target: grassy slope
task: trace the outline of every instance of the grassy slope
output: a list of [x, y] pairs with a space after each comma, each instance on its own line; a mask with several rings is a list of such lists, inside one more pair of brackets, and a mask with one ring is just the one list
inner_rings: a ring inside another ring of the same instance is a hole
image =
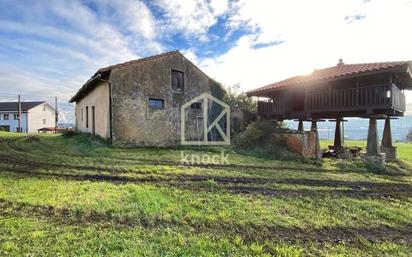
[[[228, 149], [231, 165], [226, 167], [180, 166], [180, 150], [147, 148], [133, 149], [111, 148], [100, 142], [83, 136], [68, 138], [52, 135], [42, 136], [40, 140], [29, 140], [21, 135], [0, 133], [0, 255], [44, 255], [169, 256], [303, 256], [307, 255], [346, 256], [375, 256], [379, 255], [408, 256], [412, 249], [410, 233], [412, 226], [412, 175], [404, 170], [410, 168], [407, 163], [392, 165], [390, 169], [403, 169], [398, 176], [381, 170], [374, 171], [357, 161], [353, 162], [326, 160], [322, 163], [313, 162], [301, 163], [261, 159], [238, 155]], [[216, 149], [200, 150], [184, 149], [191, 153], [216, 154]], [[412, 151], [410, 145], [399, 146], [400, 156], [409, 156], [402, 151]]]

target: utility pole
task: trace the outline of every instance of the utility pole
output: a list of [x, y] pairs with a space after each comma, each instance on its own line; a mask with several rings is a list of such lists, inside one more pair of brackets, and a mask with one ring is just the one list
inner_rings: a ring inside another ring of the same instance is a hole
[[57, 107], [58, 109], [57, 102], [57, 95], [55, 98], [55, 133], [57, 133], [58, 116], [58, 111]]
[[21, 122], [22, 124], [21, 117], [21, 96], [19, 93], [18, 98], [18, 125], [17, 132], [21, 133], [22, 132], [21, 125], [22, 125]]

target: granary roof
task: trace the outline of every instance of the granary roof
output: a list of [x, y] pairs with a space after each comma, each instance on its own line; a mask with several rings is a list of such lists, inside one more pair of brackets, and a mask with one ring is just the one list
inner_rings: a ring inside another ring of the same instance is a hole
[[344, 64], [340, 58], [338, 65], [330, 67], [313, 71], [311, 74], [302, 76], [296, 76], [267, 85], [247, 92], [247, 96], [259, 96], [272, 91], [291, 86], [299, 85], [309, 83], [321, 82], [326, 81], [335, 80], [373, 73], [374, 72], [380, 72], [402, 70], [411, 72], [412, 68], [412, 61], [384, 62], [371, 63], [353, 64]]

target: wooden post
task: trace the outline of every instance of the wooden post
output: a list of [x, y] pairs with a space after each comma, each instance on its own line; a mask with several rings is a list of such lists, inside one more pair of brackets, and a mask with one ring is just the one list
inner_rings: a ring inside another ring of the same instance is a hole
[[21, 111], [22, 113], [21, 100], [21, 96], [19, 93], [18, 98], [18, 125], [17, 132], [21, 133], [22, 131], [22, 126], [21, 126], [22, 124], [21, 113], [22, 115]]
[[341, 144], [344, 145], [345, 145], [345, 128], [344, 123], [348, 120], [342, 120], [341, 123]]
[[338, 118], [336, 120], [335, 132], [334, 145], [335, 148], [340, 148], [342, 147], [342, 143], [341, 128], [341, 120], [342, 119]]
[[370, 156], [378, 156], [379, 154], [379, 145], [377, 127], [377, 121], [375, 117], [370, 117], [369, 121], [369, 125], [367, 143], [367, 155]]
[[391, 132], [390, 117], [388, 116], [385, 120], [383, 135], [382, 141], [381, 144], [384, 147], [392, 147], [392, 139]]
[[57, 133], [58, 115], [58, 111], [57, 107], [58, 109], [57, 102], [57, 95], [55, 98], [55, 133]]
[[304, 131], [303, 121], [301, 120], [299, 120], [298, 129], [298, 131]]
[[312, 119], [311, 127], [311, 131], [314, 132], [315, 132], [316, 140], [316, 156], [317, 158], [321, 158], [322, 157], [322, 153], [321, 153], [319, 137], [317, 126], [317, 121], [316, 119]]

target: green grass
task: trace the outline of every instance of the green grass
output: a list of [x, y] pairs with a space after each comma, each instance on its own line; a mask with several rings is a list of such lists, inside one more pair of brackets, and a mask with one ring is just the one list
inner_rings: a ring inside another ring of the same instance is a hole
[[[25, 135], [0, 133], [0, 256], [251, 256], [409, 256], [412, 251], [410, 232], [412, 228], [412, 178], [410, 160], [411, 145], [398, 145], [399, 155], [403, 160], [376, 171], [362, 164], [359, 160], [349, 161], [334, 160], [312, 161], [279, 161], [236, 154], [229, 148], [223, 148], [229, 156], [229, 166], [181, 165], [181, 150], [195, 154], [212, 155], [220, 153], [221, 148], [144, 148], [126, 149], [111, 147], [99, 140], [82, 135], [67, 138], [57, 135], [43, 135], [39, 138], [28, 139]], [[359, 145], [363, 142], [349, 142]], [[324, 147], [329, 142], [321, 142]]]

